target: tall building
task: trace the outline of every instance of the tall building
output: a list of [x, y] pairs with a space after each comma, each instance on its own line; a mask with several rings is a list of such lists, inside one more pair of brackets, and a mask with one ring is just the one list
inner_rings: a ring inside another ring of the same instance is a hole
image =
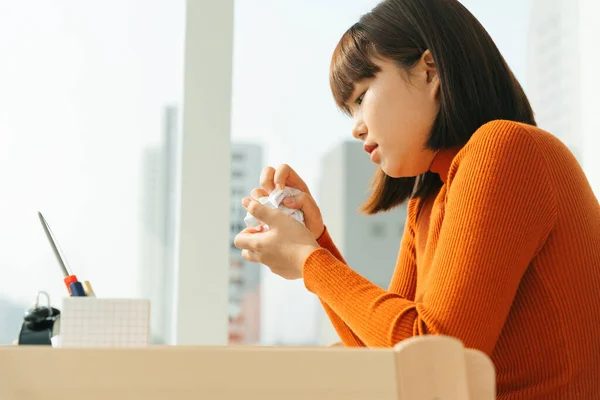
[[554, 134], [567, 145], [579, 161], [583, 163], [584, 135], [581, 116], [582, 92], [581, 58], [579, 12], [579, 0], [534, 0], [532, 8], [527, 46], [528, 50], [527, 68], [528, 74], [527, 80], [528, 84], [527, 93], [530, 99], [539, 127]]
[[[351, 268], [378, 286], [387, 289], [394, 271], [406, 218], [406, 205], [389, 212], [372, 216], [365, 216], [356, 211], [367, 198], [369, 186], [376, 167], [370, 160], [360, 142], [342, 142], [324, 156], [317, 201], [332, 238]], [[320, 308], [319, 315], [320, 326], [319, 344], [329, 344], [339, 339], [324, 311]]]
[[531, 12], [528, 42], [528, 85], [526, 89], [529, 96], [540, 127], [556, 135], [569, 147], [583, 167], [596, 195], [600, 197], [600, 159], [597, 154], [600, 144], [600, 120], [597, 116], [600, 108], [600, 77], [597, 70], [600, 60], [600, 54], [596, 49], [600, 40], [600, 25], [597, 21], [597, 16], [600, 11], [600, 3], [596, 0], [534, 0]]
[[579, 0], [580, 55], [580, 69], [582, 128], [584, 135], [584, 168], [597, 197], [600, 198], [600, 157], [598, 157], [598, 149], [600, 149], [600, 119], [597, 114], [600, 109], [600, 76], [598, 72], [598, 65], [600, 65], [600, 52], [596, 51], [600, 42], [600, 25], [597, 20], [600, 13], [600, 0]]
[[151, 301], [151, 342], [157, 344], [165, 344], [172, 343], [171, 329], [174, 325], [174, 303], [175, 268], [174, 257], [176, 224], [177, 176], [179, 136], [177, 126], [177, 107], [170, 106], [165, 108], [163, 118], [163, 134], [159, 145], [145, 150], [143, 156], [142, 194], [143, 193], [142, 209], [140, 269], [141, 269], [140, 294]]
[[31, 304], [18, 304], [6, 297], [0, 296], [0, 345], [9, 345], [18, 338], [25, 312], [33, 306], [33, 300], [35, 300], [35, 296], [32, 296], [32, 300]]
[[[143, 193], [144, 197], [142, 215], [141, 269], [143, 278], [140, 282], [140, 293], [151, 301], [151, 328], [152, 344], [171, 343], [171, 329], [174, 325], [173, 312], [175, 261], [174, 257], [176, 224], [177, 174], [179, 144], [177, 131], [177, 107], [166, 107], [164, 118], [164, 135], [158, 146], [149, 148], [145, 151], [143, 159]], [[260, 340], [260, 265], [246, 262], [241, 256], [241, 252], [233, 243], [234, 236], [245, 228], [244, 219], [246, 212], [240, 203], [243, 197], [249, 195], [252, 189], [258, 186], [258, 181], [262, 168], [262, 149], [258, 144], [232, 143], [230, 243], [229, 312], [229, 343], [234, 344], [256, 344]]]
[[229, 344], [258, 344], [260, 340], [260, 265], [245, 261], [241, 256], [241, 252], [233, 243], [235, 236], [245, 228], [244, 219], [246, 211], [241, 204], [241, 198], [250, 195], [251, 190], [259, 186], [259, 178], [263, 166], [261, 146], [255, 144], [237, 143], [232, 143], [231, 154], [231, 175], [230, 262], [229, 297]]

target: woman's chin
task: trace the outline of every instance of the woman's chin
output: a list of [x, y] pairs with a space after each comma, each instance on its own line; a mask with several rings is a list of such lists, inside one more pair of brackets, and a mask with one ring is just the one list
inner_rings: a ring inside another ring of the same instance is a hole
[[379, 165], [379, 166], [384, 173], [388, 176], [392, 178], [399, 178], [403, 177], [398, 168], [389, 168], [389, 165], [382, 160]]
[[394, 167], [391, 167], [384, 162], [380, 163], [380, 167], [384, 173], [388, 176], [392, 178], [409, 178], [414, 177], [421, 174], [411, 174], [410, 172], [403, 168], [399, 168], [397, 165], [394, 169]]

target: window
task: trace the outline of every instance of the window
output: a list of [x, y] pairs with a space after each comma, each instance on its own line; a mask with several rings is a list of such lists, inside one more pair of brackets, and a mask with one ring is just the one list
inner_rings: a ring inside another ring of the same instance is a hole
[[246, 158], [244, 153], [240, 152], [233, 152], [232, 155], [232, 161], [235, 162], [243, 162]]
[[0, 345], [16, 339], [25, 310], [33, 305], [37, 290], [48, 291], [55, 306], [66, 293], [59, 267], [36, 215], [38, 210], [44, 214], [65, 254], [73, 273], [91, 282], [99, 297], [145, 297], [152, 301], [152, 337], [155, 344], [171, 341], [172, 313], [165, 313], [172, 301], [175, 218], [175, 205], [178, 201], [175, 174], [180, 161], [177, 149], [180, 139], [178, 111], [183, 91], [185, 0], [86, 2], [74, 0], [57, 0], [50, 2], [36, 2], [34, 12], [23, 2], [3, 2], [0, 17], [0, 34], [3, 38], [2, 57], [12, 61], [0, 64], [0, 140], [3, 148], [0, 160], [0, 184], [4, 188], [0, 213], [0, 240], [6, 244], [0, 252], [0, 314], [4, 318], [0, 328]]
[[245, 176], [244, 172], [239, 170], [233, 170], [232, 173], [232, 177], [234, 180], [237, 179], [243, 179]]
[[376, 222], [371, 224], [371, 235], [375, 237], [384, 237], [386, 234], [386, 227], [384, 223], [382, 222]]

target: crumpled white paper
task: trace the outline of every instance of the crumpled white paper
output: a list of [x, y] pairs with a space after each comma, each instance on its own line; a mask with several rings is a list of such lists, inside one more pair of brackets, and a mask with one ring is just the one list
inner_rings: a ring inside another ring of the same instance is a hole
[[[302, 210], [293, 209], [286, 207], [281, 204], [284, 198], [297, 195], [302, 192], [296, 188], [286, 187], [282, 190], [275, 190], [271, 192], [269, 196], [257, 199], [262, 204], [272, 209], [276, 209], [289, 215], [298, 221], [304, 224], [304, 216]], [[268, 229], [268, 226], [250, 214], [248, 212], [244, 220], [247, 228], [256, 228], [264, 224], [265, 229]]]

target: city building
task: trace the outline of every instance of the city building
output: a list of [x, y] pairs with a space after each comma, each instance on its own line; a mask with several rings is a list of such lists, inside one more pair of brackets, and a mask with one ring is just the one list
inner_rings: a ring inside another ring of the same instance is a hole
[[539, 127], [554, 134], [567, 145], [579, 161], [583, 163], [583, 147], [584, 137], [582, 129], [581, 108], [581, 91], [580, 56], [578, 16], [578, 1], [570, 0], [535, 0], [533, 3], [527, 43], [527, 78], [528, 86], [527, 90]]
[[260, 340], [260, 286], [261, 278], [260, 265], [245, 261], [241, 255], [241, 250], [236, 247], [233, 242], [236, 235], [245, 228], [244, 219], [246, 211], [241, 204], [241, 198], [250, 195], [251, 190], [259, 186], [259, 178], [263, 166], [261, 146], [255, 144], [239, 143], [232, 143], [231, 154], [231, 184], [230, 251], [229, 304], [229, 344], [258, 344]]
[[[342, 142], [324, 156], [317, 200], [328, 229], [336, 245], [351, 268], [380, 287], [387, 289], [394, 271], [405, 223], [407, 210], [405, 205], [389, 212], [367, 217], [358, 212], [358, 208], [368, 197], [371, 180], [375, 171], [375, 166], [363, 149], [362, 142]], [[318, 343], [326, 345], [339, 340], [324, 310], [319, 309], [319, 323]]]
[[598, 157], [598, 149], [600, 149], [600, 119], [597, 114], [600, 109], [600, 76], [597, 71], [600, 64], [600, 53], [596, 50], [600, 41], [600, 25], [597, 20], [600, 10], [600, 2], [596, 0], [579, 0], [580, 58], [580, 69], [582, 128], [584, 135], [584, 168], [597, 197], [600, 198], [600, 157]]
[[600, 144], [600, 121], [597, 116], [600, 105], [600, 78], [597, 71], [600, 55], [592, 49], [597, 48], [600, 37], [600, 26], [595, 19], [600, 11], [600, 3], [596, 0], [534, 0], [531, 11], [529, 36], [527, 41], [528, 73], [526, 90], [535, 113], [538, 126], [554, 134], [566, 144], [582, 165], [597, 195], [600, 195], [600, 160], [596, 154]]
[[144, 151], [142, 161], [142, 189], [143, 197], [141, 214], [140, 237], [141, 241], [140, 252], [140, 294], [151, 301], [151, 342], [155, 344], [172, 344], [172, 328], [175, 324], [174, 317], [175, 263], [174, 255], [175, 245], [177, 198], [177, 174], [179, 139], [177, 122], [178, 118], [178, 107], [169, 106], [164, 108], [163, 123], [163, 135], [158, 145], [149, 147]]
[[[175, 324], [173, 311], [175, 262], [174, 258], [176, 223], [176, 199], [177, 165], [179, 146], [177, 125], [178, 111], [177, 107], [166, 107], [164, 117], [164, 133], [160, 143], [145, 150], [143, 158], [143, 175], [142, 190], [144, 197], [142, 214], [141, 239], [141, 273], [140, 290], [143, 296], [151, 300], [151, 340], [153, 344], [171, 343], [171, 329]], [[229, 344], [257, 344], [260, 339], [260, 265], [246, 262], [241, 256], [241, 251], [234, 246], [233, 241], [235, 235], [245, 228], [244, 219], [246, 212], [240, 200], [259, 184], [258, 180], [262, 169], [262, 149], [258, 144], [232, 143], [231, 165], [230, 266], [228, 291], [229, 301]]]

